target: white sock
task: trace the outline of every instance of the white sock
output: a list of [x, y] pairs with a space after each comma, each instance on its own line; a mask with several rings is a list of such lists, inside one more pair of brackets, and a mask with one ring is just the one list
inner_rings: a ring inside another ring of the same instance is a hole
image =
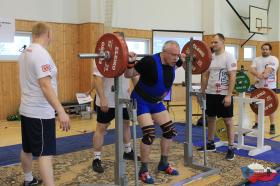
[[132, 143], [126, 143], [128, 144], [124, 144], [124, 149], [125, 153], [130, 153], [132, 151], [131, 144]]
[[24, 178], [25, 176], [24, 180], [28, 182], [31, 182], [33, 179], [32, 171], [28, 173], [24, 173]]
[[99, 151], [94, 151], [94, 159], [98, 159], [101, 160], [101, 152]]

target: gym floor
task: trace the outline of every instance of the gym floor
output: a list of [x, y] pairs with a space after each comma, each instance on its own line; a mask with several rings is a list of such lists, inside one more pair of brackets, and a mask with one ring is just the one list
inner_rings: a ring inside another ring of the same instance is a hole
[[[113, 145], [108, 145], [103, 148], [104, 164], [108, 171], [106, 174], [97, 175], [91, 171], [92, 149], [56, 156], [54, 159], [55, 177], [57, 185], [77, 185], [80, 183], [89, 183], [112, 184], [114, 183], [113, 179], [114, 175], [112, 167], [114, 166]], [[236, 156], [235, 161], [226, 161], [223, 153], [208, 153], [209, 166], [212, 167], [222, 169], [219, 174], [208, 177], [188, 185], [221, 185], [222, 182], [228, 185], [234, 185], [242, 181], [240, 167], [247, 165], [253, 162], [258, 162], [267, 166], [273, 166], [274, 164], [246, 157]], [[170, 159], [171, 163], [177, 167], [182, 174], [178, 177], [167, 177], [164, 175], [157, 175], [156, 178], [159, 185], [169, 185], [171, 184], [187, 178], [198, 173], [197, 170], [183, 167], [183, 145], [175, 142], [171, 151], [171, 157], [173, 153], [175, 157]], [[0, 121], [0, 147], [3, 147], [21, 143], [20, 126], [20, 122], [16, 121], [10, 122], [4, 121]], [[95, 128], [96, 122], [94, 113], [91, 120], [83, 120], [76, 116], [71, 118], [71, 130], [68, 132], [62, 132], [57, 124], [57, 138], [74, 135], [93, 132]], [[0, 186], [20, 183], [23, 177], [20, 167], [17, 163], [16, 165], [0, 167]], [[170, 114], [173, 120], [177, 122], [183, 122], [185, 119], [185, 108], [181, 106], [170, 108]], [[276, 135], [269, 135], [269, 124], [267, 116], [265, 119], [265, 138], [273, 138], [274, 141], [280, 141], [279, 121], [280, 117], [278, 114], [276, 126]], [[156, 166], [156, 162], [158, 161], [159, 141], [157, 140], [154, 146], [151, 158], [152, 163], [151, 167]], [[252, 126], [254, 116], [248, 105], [245, 115], [249, 125]], [[129, 180], [132, 184], [133, 180], [133, 163], [129, 162], [127, 165]], [[194, 150], [194, 158], [199, 162], [203, 160], [203, 155]], [[193, 99], [193, 113], [200, 113], [199, 107]], [[236, 125], [239, 116], [235, 113], [234, 119]], [[193, 122], [194, 124], [199, 117], [193, 117]], [[237, 113], [237, 105], [236, 103], [234, 112]], [[114, 128], [114, 121], [110, 127], [110, 128]], [[36, 160], [34, 166], [38, 166]], [[38, 175], [38, 173], [35, 169], [34, 173]], [[108, 179], [108, 174], [110, 175], [110, 179]]]

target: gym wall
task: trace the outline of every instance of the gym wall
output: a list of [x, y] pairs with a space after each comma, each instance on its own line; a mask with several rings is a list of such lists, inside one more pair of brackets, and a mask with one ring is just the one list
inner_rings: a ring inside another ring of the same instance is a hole
[[[78, 53], [85, 53], [94, 52], [95, 46], [98, 39], [103, 33], [103, 24], [97, 23], [74, 24], [60, 23], [48, 23], [51, 27], [53, 31], [53, 41], [50, 46], [49, 50], [58, 68], [58, 91], [60, 102], [75, 102], [76, 100], [75, 93], [80, 92], [84, 92], [90, 89], [91, 85], [92, 71], [92, 63], [90, 59], [79, 59], [77, 56]], [[19, 107], [20, 102], [19, 73], [18, 65], [17, 61], [0, 61], [0, 104], [1, 102], [0, 111], [0, 120], [6, 119], [7, 116], [16, 113]], [[143, 30], [127, 29], [116, 28], [112, 31], [123, 31], [127, 37], [145, 38], [152, 39], [152, 31]], [[25, 31], [30, 32], [35, 21], [16, 20], [16, 31]]]
[[[90, 59], [85, 59], [81, 60], [77, 56], [78, 53], [94, 52], [95, 47], [97, 40], [103, 33], [103, 24], [97, 23], [73, 24], [49, 23], [53, 30], [54, 40], [50, 46], [49, 50], [54, 59], [59, 71], [58, 74], [58, 87], [59, 99], [63, 102], [75, 102], [75, 92], [84, 92], [91, 88], [92, 68], [92, 63]], [[0, 120], [5, 119], [7, 115], [14, 114], [18, 109], [20, 102], [20, 94], [18, 74], [18, 65], [16, 61], [8, 62], [0, 62], [0, 77], [1, 81], [0, 102], [2, 103], [0, 109]], [[119, 28], [114, 28], [113, 31], [120, 31], [125, 33], [126, 37], [131, 37], [152, 39], [152, 32], [148, 30], [142, 30]], [[16, 31], [31, 31], [32, 25], [36, 22], [32, 21], [16, 20]], [[249, 61], [243, 61], [243, 50], [239, 46], [239, 55], [238, 66], [243, 65], [247, 70], [252, 62]], [[250, 40], [248, 44], [256, 46], [257, 52], [256, 50], [257, 56], [261, 54], [260, 49], [262, 41], [258, 41]], [[240, 45], [245, 41], [241, 39], [227, 38], [225, 43], [232, 44]], [[279, 42], [272, 42], [273, 48], [273, 55], [279, 57], [280, 51]], [[210, 46], [212, 35], [205, 35], [204, 39]], [[181, 102], [185, 98], [181, 98], [173, 94], [174, 99]], [[253, 82], [253, 77], [249, 75], [252, 82]], [[174, 88], [180, 90], [179, 86]]]
[[[78, 90], [80, 85], [79, 82], [79, 62], [77, 57], [78, 47], [78, 38], [79, 26], [72, 24], [64, 24], [50, 23], [51, 28], [52, 26], [54, 40], [49, 49], [58, 68], [59, 73], [58, 77], [59, 95], [59, 99], [63, 101], [74, 100], [74, 93]], [[1, 83], [0, 100], [1, 104], [0, 111], [0, 119], [4, 119], [10, 114], [14, 114], [18, 109], [20, 101], [19, 74], [18, 63], [15, 61], [10, 61], [6, 62], [0, 61], [0, 75]], [[30, 21], [16, 20], [16, 31], [31, 31], [32, 25], [36, 22]]]
[[[54, 59], [59, 69], [58, 77], [59, 99], [63, 102], [70, 102], [75, 101], [75, 93], [88, 90], [90, 88], [92, 65], [91, 60], [82, 60], [77, 58], [78, 52], [94, 52], [95, 45], [98, 38], [103, 34], [104, 10], [104, 0], [47, 0], [29, 0], [23, 1], [11, 0], [7, 1], [1, 0], [0, 16], [9, 16], [16, 19], [16, 31], [30, 31], [35, 21], [45, 21], [49, 22], [54, 32], [54, 40], [50, 47], [50, 52]], [[137, 0], [124, 0], [120, 1], [114, 1], [113, 27], [115, 27], [114, 31], [123, 31], [127, 37], [152, 38], [152, 34], [151, 29], [169, 29], [205, 31], [205, 41], [210, 42], [212, 34], [219, 32], [223, 33], [228, 39], [226, 43], [239, 44], [243, 43], [249, 34], [233, 12], [224, 1], [216, 0], [190, 0], [168, 1], [162, 6], [162, 0], [145, 0], [141, 1]], [[18, 76], [18, 66], [17, 62], [0, 62], [0, 100], [1, 104], [0, 109], [0, 120], [5, 119], [9, 114], [13, 114], [17, 111], [20, 101], [20, 94]], [[280, 46], [279, 39], [280, 33], [279, 12], [280, 2], [277, 0], [273, 0], [271, 6], [271, 22], [273, 25], [273, 34], [269, 34], [267, 38], [254, 37], [248, 44], [255, 45], [259, 56], [261, 43], [265, 40], [272, 41], [273, 49], [273, 55], [280, 57]], [[238, 65], [244, 65], [247, 70], [251, 62], [243, 62], [243, 50], [239, 47], [239, 56]]]

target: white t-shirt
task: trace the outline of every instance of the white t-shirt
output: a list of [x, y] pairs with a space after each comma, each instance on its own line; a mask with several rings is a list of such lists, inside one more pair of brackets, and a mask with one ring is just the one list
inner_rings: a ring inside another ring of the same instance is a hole
[[[114, 82], [114, 78], [107, 78], [102, 75], [98, 70], [96, 65], [94, 61], [93, 70], [93, 74], [102, 78], [104, 94], [108, 101], [108, 107], [111, 108], [115, 108], [115, 101]], [[120, 90], [120, 94], [121, 98], [128, 99], [130, 98], [130, 86], [129, 79], [124, 77], [124, 75], [120, 75], [122, 76], [119, 76], [120, 80], [120, 86], [123, 88]], [[100, 106], [100, 98], [97, 92], [96, 97], [96, 105], [99, 106]]]
[[265, 69], [266, 67], [270, 67], [274, 70], [269, 74], [267, 79], [261, 79], [255, 78], [257, 81], [257, 83], [255, 83], [256, 88], [259, 88], [266, 87], [270, 89], [274, 89], [276, 88], [277, 78], [277, 72], [279, 64], [279, 63], [278, 59], [274, 56], [262, 57], [258, 57], [253, 60], [251, 67], [256, 69], [257, 72], [262, 73]]
[[225, 51], [225, 52], [219, 55], [212, 54], [212, 59], [211, 64], [209, 68], [210, 74], [209, 76], [207, 88], [205, 92], [209, 94], [213, 94], [226, 95], [228, 94], [229, 79], [228, 72], [230, 71], [237, 70], [237, 62], [231, 54]]
[[55, 111], [46, 99], [40, 87], [38, 79], [49, 76], [51, 77], [51, 84], [57, 95], [57, 83], [56, 79], [57, 69], [50, 55], [47, 50], [40, 45], [32, 43], [20, 56], [19, 59], [20, 79], [21, 95], [20, 114], [27, 117], [45, 119], [50, 119], [55, 118]]

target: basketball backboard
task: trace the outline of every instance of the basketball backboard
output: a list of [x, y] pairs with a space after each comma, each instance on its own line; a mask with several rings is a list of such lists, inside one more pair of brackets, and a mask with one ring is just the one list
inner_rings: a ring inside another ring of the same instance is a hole
[[267, 33], [269, 29], [268, 24], [268, 10], [263, 8], [258, 7], [250, 5], [249, 8], [249, 26], [250, 30], [248, 30], [252, 33], [256, 33], [265, 34]]
[[258, 34], [257, 33], [261, 34], [265, 34], [272, 28], [269, 28], [268, 19], [268, 13], [270, 5], [270, 0], [226, 0], [230, 6], [234, 11], [239, 18], [250, 33]]

